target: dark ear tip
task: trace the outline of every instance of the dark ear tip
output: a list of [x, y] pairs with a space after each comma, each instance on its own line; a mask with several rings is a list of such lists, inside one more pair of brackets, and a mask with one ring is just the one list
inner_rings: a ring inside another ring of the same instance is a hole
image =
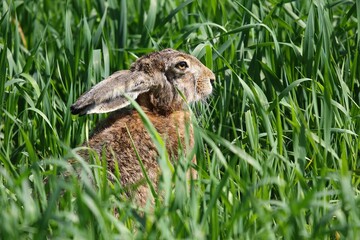
[[72, 106], [71, 104], [70, 110], [73, 115], [75, 115], [79, 114], [81, 110], [75, 106], [75, 104], [73, 104]]
[[73, 115], [77, 115], [81, 116], [86, 115], [89, 109], [89, 107], [92, 105], [80, 106], [78, 105], [80, 104], [75, 103], [74, 104], [70, 106], [70, 111]]

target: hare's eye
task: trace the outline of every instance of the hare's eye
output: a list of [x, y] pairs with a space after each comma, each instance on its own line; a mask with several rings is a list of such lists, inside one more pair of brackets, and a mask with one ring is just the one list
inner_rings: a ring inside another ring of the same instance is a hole
[[179, 62], [174, 66], [180, 70], [184, 70], [189, 67], [188, 66], [187, 62], [183, 61], [181, 61]]

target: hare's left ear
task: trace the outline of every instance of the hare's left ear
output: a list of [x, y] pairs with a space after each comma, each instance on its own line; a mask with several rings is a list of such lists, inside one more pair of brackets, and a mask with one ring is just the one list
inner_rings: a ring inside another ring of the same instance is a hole
[[152, 86], [156, 85], [153, 78], [142, 72], [123, 70], [113, 74], [93, 87], [87, 92], [82, 95], [71, 107], [71, 113], [81, 115], [95, 113], [104, 113], [114, 111], [130, 104], [128, 100], [123, 96], [126, 94], [135, 100], [139, 94], [149, 91]]

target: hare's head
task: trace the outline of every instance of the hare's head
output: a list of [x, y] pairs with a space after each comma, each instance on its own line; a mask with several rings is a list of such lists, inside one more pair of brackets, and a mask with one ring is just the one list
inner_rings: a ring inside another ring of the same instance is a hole
[[139, 104], [147, 107], [159, 113], [169, 113], [169, 112], [182, 109], [184, 105], [184, 98], [188, 103], [200, 100], [206, 98], [212, 91], [211, 81], [215, 80], [215, 76], [212, 71], [203, 65], [199, 60], [192, 56], [172, 49], [166, 49], [159, 52], [155, 52], [140, 58], [131, 66], [130, 70], [125, 70], [117, 72], [96, 85], [83, 95], [70, 107], [73, 114], [79, 114], [102, 113], [114, 111], [130, 104], [124, 94], [138, 100]]

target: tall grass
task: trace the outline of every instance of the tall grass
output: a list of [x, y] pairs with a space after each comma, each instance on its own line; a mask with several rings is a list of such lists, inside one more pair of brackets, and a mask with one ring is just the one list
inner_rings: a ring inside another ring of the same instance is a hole
[[[309, 1], [223, 1], [207, 0], [93, 1], [89, 0], [73, 1], [20, 1], [4, 0], [0, 5], [0, 187], [0, 239], [42, 238], [113, 239], [139, 238], [168, 239], [179, 238], [200, 239], [355, 239], [360, 233], [359, 165], [360, 99], [359, 91], [360, 9], [359, 2], [354, 0], [340, 1], [325, 0]], [[124, 195], [124, 188], [118, 184], [108, 182], [106, 168], [102, 156], [95, 157], [89, 164], [77, 156], [75, 148], [85, 141], [96, 123], [106, 115], [81, 117], [72, 117], [68, 108], [78, 96], [97, 82], [119, 69], [127, 69], [138, 56], [169, 47], [175, 48], [195, 55], [216, 73], [214, 95], [207, 102], [192, 106], [200, 126], [196, 129], [196, 149], [188, 156], [182, 156], [169, 179], [163, 178], [161, 182], [168, 197], [140, 211]], [[196, 154], [198, 179], [187, 182], [185, 176], [191, 154]], [[82, 167], [83, 177], [79, 179], [68, 159], [76, 159]]]

